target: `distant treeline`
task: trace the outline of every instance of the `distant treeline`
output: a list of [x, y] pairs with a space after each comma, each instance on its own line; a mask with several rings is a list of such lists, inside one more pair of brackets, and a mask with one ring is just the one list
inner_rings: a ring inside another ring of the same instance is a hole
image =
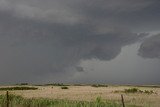
[[160, 85], [118, 85], [121, 86], [129, 86], [134, 87], [132, 86], [137, 87], [142, 87], [155, 88], [160, 88]]
[[104, 84], [70, 84], [56, 83], [50, 83], [50, 84], [36, 85], [37, 86], [86, 86], [99, 87], [108, 87], [108, 85]]
[[19, 84], [15, 84], [18, 85], [29, 85], [29, 83], [17, 83]]
[[94, 84], [90, 86], [94, 87], [108, 87], [108, 85], [102, 84]]
[[37, 90], [39, 88], [33, 87], [2, 87], [4, 88], [0, 88], [0, 91], [13, 90]]
[[60, 83], [50, 83], [48, 84], [36, 85], [37, 86], [71, 86], [66, 84]]

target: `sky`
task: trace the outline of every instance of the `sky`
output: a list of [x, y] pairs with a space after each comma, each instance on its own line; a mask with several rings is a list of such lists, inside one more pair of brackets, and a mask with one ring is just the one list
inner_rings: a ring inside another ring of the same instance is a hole
[[26, 82], [31, 83], [81, 83], [85, 84], [92, 83], [119, 84], [160, 84], [159, 74], [160, 76], [160, 5], [160, 0], [44, 0], [0, 0], [0, 84], [9, 84]]

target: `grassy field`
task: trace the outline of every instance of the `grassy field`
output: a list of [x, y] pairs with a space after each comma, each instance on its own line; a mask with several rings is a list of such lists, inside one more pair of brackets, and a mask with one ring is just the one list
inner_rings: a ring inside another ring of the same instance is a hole
[[[29, 87], [33, 87], [29, 90], [9, 90], [9, 94], [13, 96], [14, 100], [11, 100], [15, 103], [18, 104], [30, 104], [35, 106], [32, 107], [36, 107], [35, 105], [33, 104], [39, 105], [38, 107], [42, 107], [40, 106], [41, 105], [45, 104], [50, 107], [101, 107], [122, 107], [121, 100], [121, 94], [123, 94], [125, 103], [127, 107], [160, 107], [160, 88], [158, 87], [152, 87], [146, 86], [148, 87], [142, 86], [143, 87], [137, 86], [101, 86], [101, 85], [94, 87], [96, 86], [54, 86], [51, 85], [47, 86], [27, 86]], [[0, 95], [2, 95], [0, 99], [0, 103], [4, 102], [5, 96], [7, 88], [12, 87], [12, 89], [14, 89], [13, 87], [18, 87], [16, 86], [1, 86], [0, 89]], [[32, 88], [34, 89], [34, 87], [39, 89], [36, 90], [32, 90]], [[1, 90], [1, 88], [5, 88], [6, 90]]]

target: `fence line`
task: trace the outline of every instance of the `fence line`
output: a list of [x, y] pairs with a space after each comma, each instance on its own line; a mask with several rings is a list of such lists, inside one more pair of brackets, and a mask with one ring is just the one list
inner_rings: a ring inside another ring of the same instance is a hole
[[7, 90], [6, 95], [6, 107], [9, 107], [9, 92]]
[[[9, 92], [7, 90], [6, 95], [6, 107], [9, 107]], [[125, 107], [124, 98], [122, 94], [121, 95], [122, 106]]]
[[125, 107], [124, 99], [123, 95], [121, 95], [121, 99], [123, 107]]

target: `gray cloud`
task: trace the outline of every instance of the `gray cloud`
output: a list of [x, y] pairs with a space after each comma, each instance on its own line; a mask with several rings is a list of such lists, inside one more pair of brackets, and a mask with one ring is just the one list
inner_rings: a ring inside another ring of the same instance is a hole
[[[13, 80], [17, 80], [17, 76], [22, 78], [26, 78], [26, 80], [35, 80], [36, 78], [47, 77], [48, 75], [52, 75], [56, 78], [60, 73], [72, 74], [73, 70], [78, 71], [83, 71], [83, 67], [77, 67], [81, 60], [85, 60], [96, 59], [103, 61], [109, 61], [115, 58], [121, 51], [122, 47], [132, 44], [136, 42], [148, 34], [146, 33], [134, 33], [133, 31], [138, 28], [142, 28], [144, 23], [156, 26], [158, 26], [160, 16], [155, 12], [152, 12], [160, 7], [156, 6], [159, 4], [159, 0], [129, 0], [119, 0], [121, 1], [113, 0], [103, 0], [99, 1], [95, 0], [90, 1], [90, 0], [40, 0], [0, 0], [0, 45], [1, 53], [0, 58], [2, 59], [0, 62], [1, 63], [0, 68], [2, 76], [9, 77], [10, 79], [10, 71], [14, 74], [12, 77]], [[150, 19], [150, 12], [154, 18]], [[157, 20], [156, 24], [153, 22], [152, 24], [152, 20]], [[1, 78], [2, 81], [6, 81], [5, 78]], [[32, 77], [29, 79], [26, 77]]]
[[140, 0], [142, 1], [136, 0], [129, 0], [131, 1], [125, 0], [118, 0], [120, 1], [114, 0], [102, 0], [98, 1], [96, 0], [92, 0], [92, 2], [88, 0], [60, 0], [62, 1], [56, 0], [45, 0], [45, 2], [42, 0], [12, 0], [0, 0], [0, 9], [4, 11], [8, 11], [12, 13], [13, 15], [17, 17], [28, 18], [35, 20], [48, 21], [54, 23], [61, 23], [72, 24], [83, 23], [87, 23], [88, 21], [94, 23], [102, 24], [102, 21], [101, 22], [97, 21], [99, 20], [103, 20], [103, 23], [107, 23], [107, 26], [110, 21], [112, 25], [113, 23], [122, 24], [130, 24], [130, 23], [138, 25], [137, 27], [140, 26], [139, 24], [149, 23], [156, 19], [158, 22], [159, 16], [157, 12], [159, 9], [160, 0]]
[[150, 58], [160, 58], [160, 34], [156, 34], [158, 35], [155, 35], [145, 40], [141, 45], [139, 51], [139, 55], [143, 56], [141, 57]]
[[45, 1], [45, 2], [41, 0], [37, 0], [31, 1], [32, 0], [27, 1], [23, 0], [14, 0], [16, 1], [8, 0], [2, 0], [0, 1], [1, 5], [0, 6], [1, 10], [5, 11], [9, 11], [10, 12], [16, 17], [27, 18], [35, 20], [45, 21], [55, 23], [61, 23], [72, 24], [77, 23], [82, 20], [83, 20], [83, 16], [82, 18], [81, 15], [76, 13], [74, 10], [75, 9], [69, 8], [70, 7], [65, 4], [65, 1], [61, 2], [63, 1], [53, 0], [54, 1], [49, 0]]
[[77, 66], [76, 69], [78, 72], [84, 72], [85, 71], [83, 67], [79, 66]]

